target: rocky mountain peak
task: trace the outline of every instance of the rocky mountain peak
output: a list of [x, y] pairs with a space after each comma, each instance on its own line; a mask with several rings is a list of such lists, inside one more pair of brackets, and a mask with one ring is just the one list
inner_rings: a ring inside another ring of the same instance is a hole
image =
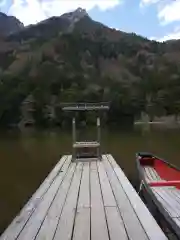
[[78, 8], [73, 12], [80, 15], [87, 15], [87, 13], [85, 9], [78, 7], [80, 8]]
[[80, 20], [82, 18], [86, 16], [88, 16], [88, 14], [85, 9], [79, 8], [75, 9], [77, 10], [67, 13], [64, 14], [60, 17], [68, 19], [70, 22], [76, 22]]

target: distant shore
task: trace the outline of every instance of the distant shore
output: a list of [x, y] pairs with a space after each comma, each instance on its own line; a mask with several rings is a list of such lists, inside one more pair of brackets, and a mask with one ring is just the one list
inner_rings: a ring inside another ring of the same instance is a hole
[[176, 122], [172, 122], [158, 121], [154, 121], [150, 122], [152, 121], [147, 122], [141, 121], [135, 121], [134, 123], [135, 125], [148, 124], [153, 124], [151, 125], [156, 124], [158, 124], [163, 125], [161, 124], [166, 125], [180, 125], [180, 121]]

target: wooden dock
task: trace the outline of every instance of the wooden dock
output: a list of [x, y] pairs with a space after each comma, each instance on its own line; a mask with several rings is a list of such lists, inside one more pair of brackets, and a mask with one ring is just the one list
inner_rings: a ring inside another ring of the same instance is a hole
[[166, 237], [124, 174], [111, 155], [102, 155], [102, 161], [71, 161], [73, 157], [69, 155], [62, 158], [29, 201], [0, 238], [0, 240], [80, 240], [163, 240], [167, 239]]

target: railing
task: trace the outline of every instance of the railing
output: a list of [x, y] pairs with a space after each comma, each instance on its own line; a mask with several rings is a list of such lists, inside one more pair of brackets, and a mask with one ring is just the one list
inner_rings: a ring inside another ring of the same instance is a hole
[[111, 103], [107, 102], [101, 102], [97, 103], [61, 103], [60, 105], [64, 111], [71, 111], [88, 110], [109, 110], [109, 104]]

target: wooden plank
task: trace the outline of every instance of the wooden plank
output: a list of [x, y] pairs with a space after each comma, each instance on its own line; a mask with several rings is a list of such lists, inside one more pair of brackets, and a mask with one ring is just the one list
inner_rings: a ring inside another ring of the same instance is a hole
[[149, 183], [151, 181], [146, 173], [145, 167], [142, 167], [143, 172], [145, 180]]
[[178, 197], [180, 197], [180, 189], [176, 188], [176, 192], [175, 190], [174, 192]]
[[145, 166], [144, 168], [143, 166], [145, 178], [147, 182], [150, 182], [155, 181], [156, 178], [153, 176], [152, 175], [150, 170], [149, 167]]
[[145, 167], [145, 170], [147, 174], [149, 177], [149, 178], [151, 181], [155, 179], [154, 178], [151, 174], [151, 172], [150, 172], [148, 167]]
[[58, 225], [55, 235], [53, 239], [56, 240], [62, 239], [65, 240], [71, 239], [73, 231], [73, 227], [75, 218], [77, 204], [78, 196], [80, 185], [82, 175], [82, 171], [83, 163], [79, 162], [77, 165], [73, 178], [68, 195], [62, 212]]
[[151, 167], [146, 167], [146, 170], [147, 168], [152, 177], [154, 181], [156, 181], [161, 180], [157, 173], [155, 169]]
[[171, 205], [168, 204], [158, 193], [158, 191], [155, 191], [155, 187], [153, 187], [152, 190], [155, 195], [157, 199], [162, 205], [164, 208], [168, 213], [171, 217], [175, 217], [178, 215], [176, 213], [171, 206]]
[[105, 155], [103, 155], [103, 163], [109, 179], [114, 195], [116, 199], [117, 205], [125, 226], [128, 237], [132, 240], [147, 240], [148, 238], [138, 218], [133, 209], [127, 196], [124, 191], [111, 165], [107, 159]]
[[89, 184], [90, 172], [89, 163], [87, 162], [85, 163], [84, 163], [82, 176], [80, 190], [77, 208], [77, 211], [75, 221], [73, 237], [73, 240], [86, 240], [84, 239], [90, 240], [90, 192], [89, 194], [90, 188]]
[[85, 162], [83, 168], [82, 178], [81, 183], [79, 196], [78, 203], [78, 208], [86, 207], [90, 207], [90, 196], [89, 181], [90, 175], [89, 162]]
[[73, 236], [73, 240], [90, 240], [90, 208], [86, 208], [88, 207], [84, 208], [78, 208], [77, 211], [75, 222], [75, 226]]
[[153, 181], [154, 180], [150, 173], [148, 168], [147, 167], [143, 168], [145, 169], [145, 172], [149, 180], [149, 181]]
[[71, 159], [67, 160], [69, 161], [66, 161], [62, 168], [62, 172], [60, 173], [59, 174], [51, 186], [48, 190], [43, 199], [39, 205], [35, 210], [29, 220], [25, 226], [17, 239], [19, 240], [30, 239], [34, 239], [36, 236], [41, 226], [50, 207], [60, 187], [63, 180], [66, 175], [68, 169], [71, 162]]
[[158, 187], [159, 193], [169, 204], [170, 205], [172, 206], [174, 210], [178, 213], [180, 213], [180, 205], [176, 200], [173, 195], [172, 196], [170, 190], [174, 188], [175, 187], [160, 187], [159, 189]]
[[130, 202], [140, 221], [150, 240], [151, 239], [167, 239], [166, 237], [160, 228], [157, 224], [155, 220], [152, 216], [149, 211], [145, 205], [139, 197], [135, 190], [132, 186], [127, 178], [123, 172], [119, 167], [110, 154], [109, 156], [109, 160], [114, 168], [114, 170], [124, 190], [128, 197]]
[[160, 187], [153, 187], [152, 190], [156, 196], [159, 202], [163, 205], [165, 209], [169, 214], [171, 217], [178, 217], [178, 215], [175, 209], [174, 209], [172, 204], [167, 201], [167, 200], [163, 195], [162, 193], [161, 195], [160, 189], [161, 191]]
[[151, 167], [148, 167], [148, 169], [151, 175], [155, 181], [158, 181], [160, 179], [156, 176], [158, 175], [154, 173], [157, 171], [153, 168]]
[[180, 228], [180, 218], [173, 218], [173, 220]]
[[46, 240], [53, 239], [54, 234], [58, 224], [59, 219], [61, 215], [64, 204], [70, 187], [75, 169], [76, 165], [75, 163], [71, 163], [71, 165], [63, 182], [62, 183], [61, 187], [60, 187], [52, 205], [47, 214], [43, 223], [37, 236], [36, 235], [36, 240]]
[[108, 226], [110, 238], [112, 240], [120, 240], [118, 239], [124, 240], [128, 240], [128, 237], [125, 228], [124, 224], [121, 217], [119, 213], [119, 211], [117, 207], [105, 207], [105, 211], [106, 213]]
[[174, 195], [174, 197], [178, 200], [176, 201], [180, 202], [180, 190], [175, 187], [172, 189], [171, 190], [172, 195]]
[[152, 174], [151, 169], [151, 167], [147, 166], [145, 166], [146, 171], [150, 174], [151, 178], [155, 179], [154, 174]]
[[12, 222], [6, 230], [1, 236], [0, 239], [5, 240], [7, 239], [10, 240], [16, 239], [31, 216], [34, 211], [38, 206], [42, 199], [44, 195], [50, 187], [60, 172], [63, 165], [66, 161], [70, 161], [71, 156], [63, 156], [54, 168], [41, 185], [28, 202], [23, 208], [18, 215]]
[[180, 207], [180, 195], [179, 197], [177, 193], [179, 190], [175, 187], [171, 187], [170, 189], [169, 187], [168, 195], [169, 193], [170, 197], [174, 199], [179, 205]]
[[104, 209], [103, 203], [100, 186], [98, 175], [97, 166], [96, 162], [91, 162], [90, 171], [90, 181], [91, 201], [91, 240], [101, 240], [99, 239], [107, 240], [109, 239], [108, 234]]
[[164, 200], [164, 201], [168, 203], [172, 210], [176, 213], [176, 217], [180, 216], [180, 204], [176, 201], [174, 197], [171, 197], [173, 196], [169, 194], [169, 189], [173, 187], [158, 187], [154, 189], [156, 190], [154, 191], [158, 192], [158, 193]]
[[97, 162], [99, 177], [101, 188], [102, 194], [104, 205], [105, 207], [112, 206], [116, 207], [117, 205], [115, 201], [115, 200], [110, 184], [105, 170], [104, 167], [103, 163], [100, 161]]
[[100, 146], [100, 143], [96, 141], [92, 142], [77, 142], [73, 144], [73, 147], [76, 148], [96, 148]]
[[144, 166], [145, 170], [149, 177], [151, 181], [155, 181], [162, 180], [154, 168], [149, 166], [145, 166], [145, 168]]
[[146, 176], [147, 179], [148, 177], [148, 181], [151, 181], [151, 177], [150, 179], [149, 174], [148, 172], [147, 174], [146, 167], [143, 167], [145, 176]]
[[149, 168], [154, 175], [157, 180], [163, 180], [161, 178], [155, 169], [151, 167], [149, 167]]
[[[124, 173], [117, 164], [111, 155], [108, 155], [108, 159], [115, 172], [120, 184], [121, 184], [122, 188], [126, 195], [131, 205], [139, 220], [149, 239], [155, 239], [162, 240], [167, 239], [166, 237], [152, 216], [147, 208], [138, 195], [135, 190], [132, 186], [127, 178]], [[142, 239], [140, 238], [135, 238], [138, 239]], [[136, 231], [137, 233], [137, 228]]]

